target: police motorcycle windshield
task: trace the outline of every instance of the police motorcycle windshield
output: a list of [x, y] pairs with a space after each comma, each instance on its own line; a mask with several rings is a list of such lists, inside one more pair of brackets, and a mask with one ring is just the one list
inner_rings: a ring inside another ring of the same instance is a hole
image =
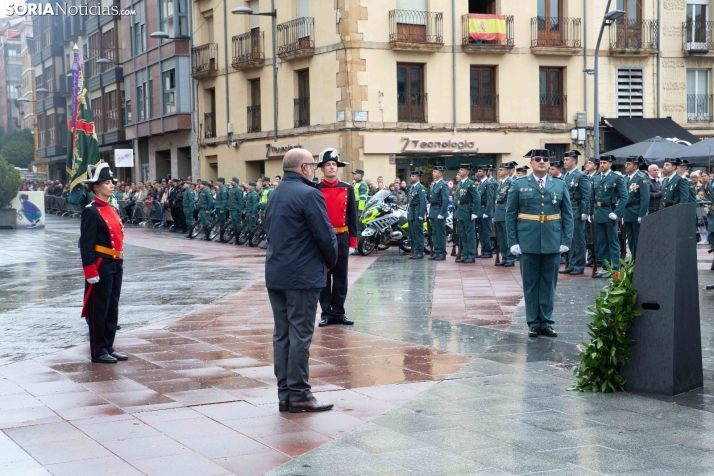
[[390, 195], [390, 190], [380, 190], [372, 197], [368, 201], [365, 205], [363, 215], [366, 216], [369, 209], [375, 206], [381, 205], [387, 200]]

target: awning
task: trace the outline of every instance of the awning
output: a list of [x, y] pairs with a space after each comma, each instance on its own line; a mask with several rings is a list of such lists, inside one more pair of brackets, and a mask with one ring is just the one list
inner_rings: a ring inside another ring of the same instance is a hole
[[714, 138], [710, 138], [686, 148], [678, 157], [688, 160], [691, 166], [711, 166], [714, 158]]
[[619, 161], [624, 161], [627, 157], [634, 156], [642, 156], [648, 166], [654, 163], [661, 165], [666, 157], [683, 157], [689, 147], [681, 144], [658, 137], [654, 137], [645, 141], [633, 144], [601, 154], [613, 155]]
[[694, 144], [701, 141], [670, 118], [607, 118], [603, 120], [616, 132], [633, 143], [642, 142], [655, 136], [659, 136], [665, 139], [676, 138]]

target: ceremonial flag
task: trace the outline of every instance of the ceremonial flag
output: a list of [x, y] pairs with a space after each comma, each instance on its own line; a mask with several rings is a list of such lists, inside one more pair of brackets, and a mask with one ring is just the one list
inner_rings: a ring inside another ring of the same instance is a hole
[[69, 202], [76, 205], [82, 205], [86, 196], [81, 182], [87, 178], [87, 166], [97, 164], [100, 160], [97, 136], [95, 131], [88, 93], [84, 85], [78, 48], [75, 44], [71, 79], [72, 105], [67, 124], [69, 129], [68, 134], [66, 166], [66, 170], [70, 177], [70, 191]]
[[468, 28], [470, 40], [495, 41], [506, 41], [506, 15], [476, 14], [468, 14]]

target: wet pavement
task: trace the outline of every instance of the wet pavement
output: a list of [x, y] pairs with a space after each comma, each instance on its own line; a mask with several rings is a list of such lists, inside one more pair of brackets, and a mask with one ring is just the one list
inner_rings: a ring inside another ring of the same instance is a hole
[[[712, 332], [714, 294], [702, 288], [714, 282], [709, 255], [700, 249], [700, 277], [705, 387], [672, 399], [629, 394], [593, 395], [568, 391], [588, 317], [582, 312], [605, 282], [584, 277], [559, 281], [556, 314], [557, 339], [527, 338], [517, 268], [494, 268], [491, 260], [468, 266], [447, 262], [410, 261], [393, 250], [368, 257], [351, 257], [347, 315], [356, 321], [355, 327], [316, 328], [311, 354], [310, 379], [317, 397], [335, 403], [335, 411], [318, 414], [278, 414], [272, 363], [272, 317], [263, 279], [263, 251], [253, 248], [185, 240], [164, 230], [127, 228], [127, 283], [124, 288], [116, 348], [130, 355], [129, 362], [103, 367], [89, 362], [84, 328], [66, 324], [77, 317], [82, 278], [76, 248], [76, 220], [54, 219], [43, 233], [0, 234], [0, 354], [6, 354], [0, 365], [0, 475], [52, 474], [173, 475], [264, 474], [284, 475], [449, 474], [501, 475], [516, 474], [714, 474], [714, 416]], [[38, 352], [36, 342], [49, 343]]]

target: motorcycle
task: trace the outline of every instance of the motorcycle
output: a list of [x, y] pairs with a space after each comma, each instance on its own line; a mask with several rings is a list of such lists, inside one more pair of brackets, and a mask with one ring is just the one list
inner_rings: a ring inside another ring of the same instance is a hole
[[411, 242], [408, 231], [407, 208], [390, 203], [392, 199], [389, 190], [381, 190], [367, 202], [361, 217], [361, 223], [366, 226], [358, 239], [358, 251], [362, 256], [367, 256], [378, 246], [385, 249], [396, 245], [403, 251], [409, 253], [412, 249]]

